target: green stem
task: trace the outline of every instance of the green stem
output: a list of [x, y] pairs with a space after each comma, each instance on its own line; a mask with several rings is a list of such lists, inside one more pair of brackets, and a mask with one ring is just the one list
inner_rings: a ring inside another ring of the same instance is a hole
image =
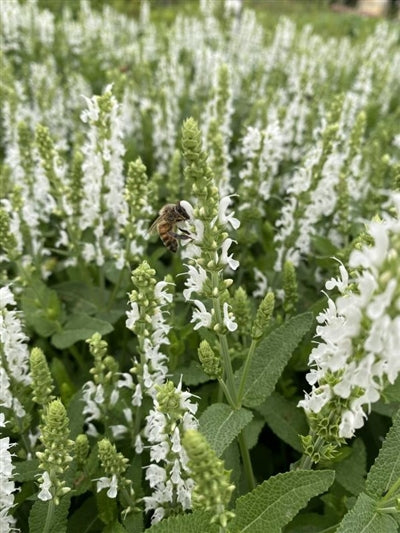
[[385, 509], [387, 509], [386, 504], [390, 503], [391, 500], [396, 497], [396, 493], [400, 488], [400, 478], [395, 481], [386, 494], [379, 502], [379, 509], [383, 511]]
[[244, 364], [243, 371], [239, 387], [238, 396], [238, 404], [240, 405], [242, 401], [244, 392], [244, 389], [251, 361], [253, 357], [258, 341], [257, 341], [253, 339], [248, 352], [245, 363]]
[[234, 409], [236, 408], [235, 403], [232, 398], [228, 388], [227, 387], [224, 381], [222, 380], [223, 379], [219, 380], [220, 387], [229, 403], [232, 408]]
[[49, 501], [45, 523], [43, 528], [42, 533], [48, 533], [53, 523], [53, 518], [55, 510], [55, 505], [53, 499]]
[[238, 441], [241, 453], [245, 475], [247, 480], [249, 491], [253, 490], [256, 486], [255, 480], [252, 467], [250, 456], [245, 436], [243, 430], [238, 437]]
[[[298, 468], [301, 469], [307, 470], [312, 469], [313, 464], [313, 460], [312, 459], [309, 455], [303, 454], [303, 455], [300, 461]], [[314, 448], [314, 453], [319, 452], [324, 443], [324, 439], [319, 436], [316, 438]]]
[[78, 364], [80, 368], [86, 372], [87, 369], [81, 354], [79, 352], [76, 347], [76, 346], [73, 345], [69, 347], [70, 354], [71, 353]]
[[[222, 358], [227, 381], [223, 388], [228, 402], [233, 408], [240, 409], [240, 404], [236, 391], [232, 366], [229, 352], [229, 348], [227, 338], [225, 334], [218, 334]], [[250, 456], [245, 436], [243, 430], [238, 437], [238, 441], [241, 453], [245, 474], [250, 491], [256, 487]], [[213, 306], [217, 323], [222, 327], [224, 326], [223, 321], [220, 298], [219, 297], [213, 298]], [[212, 287], [218, 289], [218, 272], [212, 272]]]

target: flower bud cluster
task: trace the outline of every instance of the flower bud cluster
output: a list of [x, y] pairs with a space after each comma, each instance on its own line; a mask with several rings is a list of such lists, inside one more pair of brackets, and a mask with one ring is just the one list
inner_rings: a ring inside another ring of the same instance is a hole
[[44, 451], [35, 452], [40, 462], [38, 467], [45, 472], [39, 477], [40, 487], [38, 498], [44, 501], [53, 500], [56, 505], [58, 505], [61, 497], [68, 493], [72, 489], [66, 485], [65, 474], [72, 459], [70, 452], [74, 446], [74, 442], [68, 438], [70, 432], [69, 427], [69, 420], [64, 407], [60, 400], [54, 400], [48, 404], [42, 417], [42, 423], [40, 427], [41, 434], [40, 439], [44, 447]]
[[87, 426], [87, 434], [94, 436], [98, 436], [98, 430], [93, 421], [103, 422], [106, 431], [111, 430], [115, 439], [127, 431], [127, 426], [131, 421], [131, 417], [129, 411], [124, 411], [125, 419], [124, 424], [115, 425], [111, 424], [112, 419], [111, 412], [113, 408], [118, 402], [120, 395], [120, 389], [125, 388], [131, 389], [133, 386], [133, 381], [130, 373], [120, 373], [118, 364], [114, 358], [107, 353], [108, 347], [107, 341], [102, 340], [100, 333], [94, 333], [91, 338], [86, 341], [89, 345], [90, 352], [94, 358], [94, 365], [89, 372], [93, 375], [93, 380], [86, 382], [83, 387], [83, 397], [84, 405], [83, 412]]
[[112, 499], [117, 497], [118, 491], [122, 488], [128, 488], [132, 497], [133, 495], [133, 490], [131, 487], [131, 481], [125, 478], [124, 474], [127, 468], [129, 460], [123, 456], [123, 454], [117, 451], [115, 446], [109, 440], [105, 438], [98, 443], [98, 454], [102, 467], [106, 474], [107, 475], [97, 479], [97, 493], [108, 487], [107, 496]]
[[229, 309], [229, 304], [224, 302], [223, 315], [214, 317], [201, 300], [191, 298], [193, 293], [208, 299], [215, 299], [224, 293], [227, 287], [231, 284], [231, 280], [224, 280], [222, 275], [226, 267], [236, 271], [240, 263], [228, 251], [234, 241], [228, 237], [227, 226], [231, 225], [233, 229], [237, 229], [241, 223], [227, 210], [231, 200], [230, 195], [220, 198], [218, 189], [215, 184], [213, 173], [207, 162], [207, 155], [202, 149], [202, 143], [200, 131], [194, 119], [190, 118], [186, 120], [183, 126], [182, 146], [184, 159], [186, 160], [185, 177], [188, 182], [192, 184], [192, 195], [196, 201], [195, 208], [187, 201], [180, 202], [190, 216], [192, 226], [191, 231], [192, 241], [185, 247], [185, 255], [189, 258], [188, 271], [188, 276], [185, 283], [186, 287], [183, 293], [185, 300], [192, 300], [197, 308], [193, 314], [192, 320], [196, 329], [202, 326], [218, 328], [218, 334], [228, 330], [233, 331], [238, 327]]
[[195, 484], [195, 486], [192, 494], [193, 508], [198, 509], [210, 510], [214, 513], [211, 523], [217, 523], [225, 529], [229, 520], [235, 516], [233, 512], [226, 510], [235, 487], [230, 481], [230, 471], [225, 470], [223, 461], [218, 458], [204, 437], [199, 431], [193, 429], [188, 431], [184, 434], [183, 441], [183, 445], [189, 458], [188, 465]]

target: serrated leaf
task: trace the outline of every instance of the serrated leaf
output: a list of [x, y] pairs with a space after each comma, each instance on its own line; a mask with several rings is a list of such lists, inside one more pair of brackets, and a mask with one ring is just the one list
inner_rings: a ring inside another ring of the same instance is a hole
[[314, 471], [296, 470], [277, 475], [265, 481], [250, 493], [238, 499], [235, 510], [236, 516], [230, 524], [230, 532], [235, 533], [280, 533], [282, 528], [292, 520], [296, 515], [308, 502], [312, 498], [326, 491], [334, 481], [334, 471]]
[[378, 512], [376, 500], [364, 493], [361, 493], [354, 506], [344, 517], [335, 533], [398, 533], [398, 526], [394, 518], [387, 514]]
[[253, 414], [246, 409], [242, 408], [234, 410], [228, 405], [220, 403], [216, 403], [207, 408], [201, 416], [199, 420], [200, 430], [216, 453], [219, 458], [229, 445], [239, 434], [242, 430], [253, 418]]
[[291, 446], [296, 450], [302, 452], [303, 450], [299, 435], [303, 435], [308, 433], [308, 425], [304, 412], [297, 407], [296, 403], [288, 400], [279, 394], [275, 392], [260, 406], [256, 410], [262, 415], [273, 432], [282, 440]]
[[[262, 403], [272, 392], [282, 372], [289, 360], [294, 350], [310, 328], [313, 320], [313, 315], [310, 313], [304, 313], [293, 318], [272, 332], [269, 336], [262, 340], [256, 349], [250, 367], [244, 388], [243, 405], [250, 407], [256, 407]], [[243, 368], [235, 375], [235, 380], [238, 386], [243, 373]]]
[[347, 490], [356, 496], [364, 489], [366, 472], [366, 451], [364, 443], [361, 439], [356, 439], [352, 447], [351, 454], [343, 460], [333, 466], [336, 473], [336, 481], [342, 485]]
[[[53, 511], [51, 524], [48, 530], [48, 533], [65, 533], [67, 530], [67, 520], [71, 497], [67, 495], [61, 498], [59, 505], [55, 506]], [[54, 503], [52, 502], [37, 500], [32, 507], [29, 517], [29, 533], [43, 533], [43, 526], [46, 522], [49, 505], [54, 505]]]
[[383, 444], [378, 456], [367, 477], [366, 486], [366, 491], [370, 496], [380, 497], [386, 493], [394, 483], [400, 479], [400, 409], [393, 418], [393, 424], [388, 433]]
[[52, 344], [59, 349], [64, 349], [70, 347], [78, 341], [87, 339], [97, 332], [103, 335], [113, 331], [113, 327], [110, 323], [85, 314], [76, 314], [69, 319], [63, 327], [63, 331], [52, 336]]
[[189, 514], [184, 514], [168, 518], [154, 525], [147, 530], [150, 533], [214, 533], [218, 533], [220, 527], [215, 524], [210, 524], [213, 514], [212, 512], [208, 511], [199, 510]]
[[22, 482], [31, 481], [37, 479], [39, 460], [37, 459], [28, 460], [19, 462], [15, 462], [15, 468], [13, 472], [13, 478], [15, 481]]

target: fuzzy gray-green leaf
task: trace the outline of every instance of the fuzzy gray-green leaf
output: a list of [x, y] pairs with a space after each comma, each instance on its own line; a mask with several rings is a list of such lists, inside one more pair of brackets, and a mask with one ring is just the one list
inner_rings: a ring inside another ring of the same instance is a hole
[[400, 479], [400, 409], [393, 418], [393, 424], [386, 437], [378, 456], [367, 477], [366, 486], [366, 491], [370, 496], [380, 497], [389, 490], [394, 483]]
[[[250, 407], [255, 407], [261, 404], [272, 392], [283, 370], [291, 357], [293, 352], [303, 337], [311, 327], [313, 317], [311, 313], [304, 313], [293, 318], [275, 330], [267, 337], [260, 342], [254, 354], [246, 380], [245, 385], [243, 399], [243, 405]], [[236, 374], [236, 381], [238, 384], [242, 376], [243, 368]]]
[[239, 434], [246, 425], [252, 420], [253, 416], [249, 410], [242, 408], [234, 411], [228, 404], [216, 403], [206, 409], [200, 418], [200, 430], [216, 453], [219, 458], [229, 445]]
[[282, 440], [298, 451], [302, 453], [303, 449], [299, 435], [308, 434], [308, 426], [304, 412], [297, 407], [296, 403], [287, 399], [275, 392], [261, 405], [256, 409], [263, 417], [274, 433]]
[[387, 514], [381, 513], [377, 510], [377, 501], [364, 493], [361, 493], [352, 509], [347, 513], [335, 533], [398, 533], [398, 526], [393, 517]]
[[235, 533], [280, 533], [282, 528], [289, 523], [308, 502], [312, 498], [326, 491], [334, 481], [334, 472], [329, 470], [323, 471], [315, 471], [296, 470], [277, 475], [265, 481], [250, 493], [238, 499], [235, 510], [236, 516], [230, 525], [230, 532]]

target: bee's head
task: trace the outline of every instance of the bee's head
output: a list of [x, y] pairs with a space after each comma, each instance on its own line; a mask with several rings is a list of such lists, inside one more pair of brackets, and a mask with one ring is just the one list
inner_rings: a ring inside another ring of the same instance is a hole
[[182, 218], [182, 220], [189, 220], [190, 218], [187, 212], [181, 204], [182, 203], [178, 202], [175, 207], [176, 211]]

